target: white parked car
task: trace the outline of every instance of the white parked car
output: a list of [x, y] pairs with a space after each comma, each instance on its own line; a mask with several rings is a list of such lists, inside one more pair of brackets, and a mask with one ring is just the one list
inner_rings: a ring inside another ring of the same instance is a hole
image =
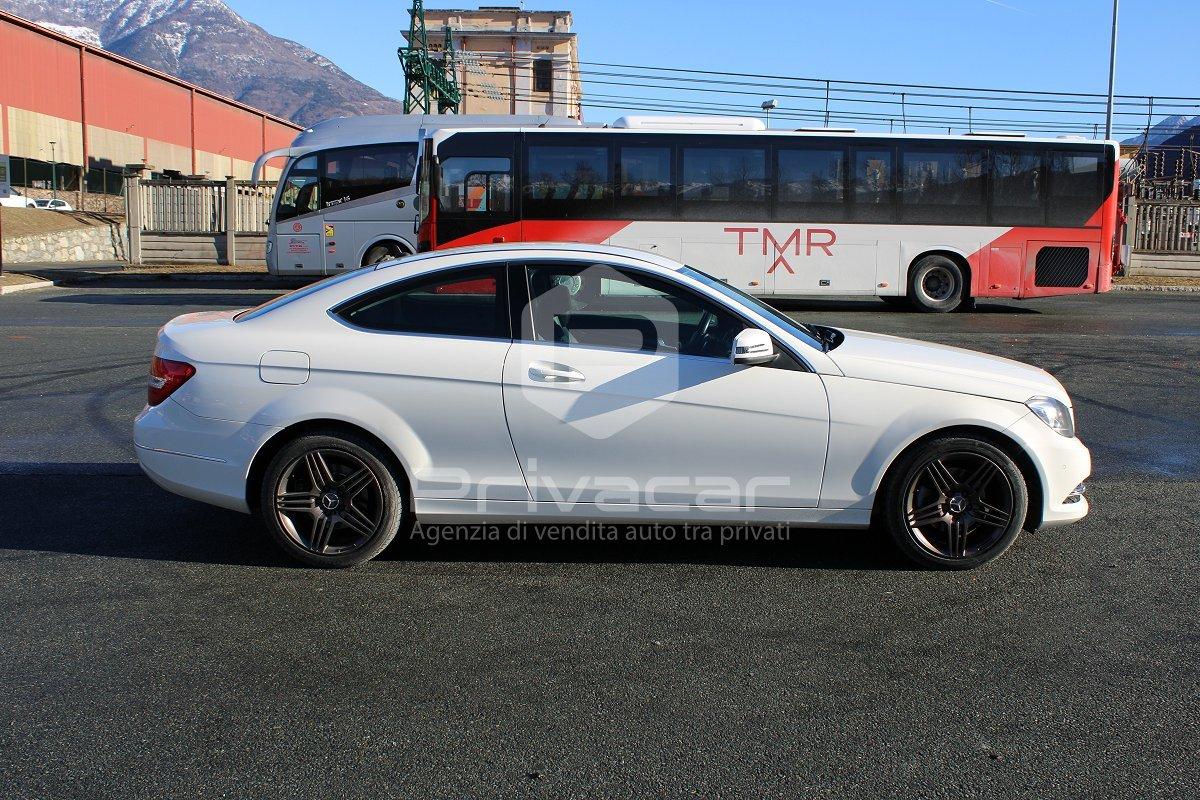
[[6, 196], [0, 194], [0, 207], [31, 208], [36, 208], [35, 201], [23, 195], [13, 188]]
[[58, 199], [39, 199], [32, 201], [35, 208], [60, 211], [73, 211], [72, 206], [64, 200]]
[[1041, 369], [998, 357], [876, 334], [801, 324], [702, 272], [645, 252], [593, 245], [525, 244], [438, 251], [331, 278], [247, 311], [193, 313], [173, 319], [159, 333], [146, 405], [134, 424], [137, 456], [145, 473], [167, 490], [227, 508], [258, 513], [283, 549], [310, 565], [345, 566], [369, 560], [411, 524], [655, 521], [711, 527], [771, 523], [828, 528], [886, 527], [904, 553], [925, 566], [974, 567], [1006, 551], [1020, 531], [1078, 520], [1089, 510], [1082, 482], [1090, 473], [1090, 453], [1075, 436], [1071, 401], [1060, 383]]

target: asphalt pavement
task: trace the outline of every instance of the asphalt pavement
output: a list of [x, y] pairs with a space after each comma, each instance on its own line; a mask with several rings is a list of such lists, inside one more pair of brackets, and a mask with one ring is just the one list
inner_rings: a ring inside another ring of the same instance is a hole
[[396, 543], [380, 560], [347, 572], [299, 569], [276, 554], [253, 519], [177, 498], [154, 487], [133, 466], [129, 425], [141, 402], [156, 328], [176, 313], [256, 305], [273, 292], [242, 288], [92, 286], [29, 291], [0, 300], [0, 669], [8, 680], [0, 710], [0, 797], [645, 797], [649, 796], [1194, 797], [1200, 789], [1200, 626], [1197, 622], [1200, 556], [1200, 297], [1138, 293], [982, 305], [978, 313], [931, 316], [895, 311], [871, 300], [788, 304], [803, 319], [966, 346], [1035, 363], [1056, 373], [1076, 399], [1080, 434], [1094, 453], [1093, 514], [1075, 526], [1023, 536], [1004, 558], [978, 571], [951, 574], [911, 571], [872, 533], [791, 530], [785, 541], [712, 543], [551, 542], [532, 533], [525, 542]]

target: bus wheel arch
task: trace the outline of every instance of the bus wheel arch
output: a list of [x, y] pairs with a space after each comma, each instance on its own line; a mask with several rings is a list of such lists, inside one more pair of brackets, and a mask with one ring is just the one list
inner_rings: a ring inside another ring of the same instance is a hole
[[373, 242], [367, 247], [362, 259], [361, 266], [368, 266], [407, 256], [412, 254], [412, 250], [399, 240], [387, 238]]
[[971, 268], [968, 261], [962, 254], [948, 250], [932, 250], [921, 253], [913, 259], [908, 268], [906, 287], [908, 300], [917, 310], [934, 313], [944, 313], [960, 309], [965, 310], [971, 307]]

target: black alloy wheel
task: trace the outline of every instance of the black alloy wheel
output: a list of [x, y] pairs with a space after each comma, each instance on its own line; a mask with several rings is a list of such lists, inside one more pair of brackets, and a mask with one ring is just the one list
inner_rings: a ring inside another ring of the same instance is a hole
[[991, 443], [973, 439], [941, 439], [906, 455], [892, 472], [884, 493], [885, 512], [889, 529], [895, 542], [906, 555], [923, 565], [950, 568], [970, 568], [994, 559], [1012, 544], [1024, 524], [1028, 502], [1028, 490], [1020, 470], [1009, 456]]
[[403, 510], [402, 495], [385, 457], [372, 443], [352, 437], [317, 434], [299, 438], [281, 450], [270, 463], [262, 486], [261, 511], [277, 543], [290, 555], [306, 563], [319, 566], [348, 566], [364, 562], [381, 552], [397, 533]]

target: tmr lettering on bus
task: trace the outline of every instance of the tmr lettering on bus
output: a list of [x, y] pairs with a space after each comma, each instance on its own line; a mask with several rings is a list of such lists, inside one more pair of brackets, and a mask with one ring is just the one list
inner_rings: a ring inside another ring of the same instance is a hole
[[434, 131], [427, 145], [428, 212], [422, 227], [423, 248], [520, 241], [595, 242], [629, 246], [674, 258], [757, 295], [864, 295], [905, 298], [924, 310], [945, 311], [982, 297], [1025, 298], [1109, 290], [1115, 253], [1117, 145], [1113, 142], [1034, 138], [1011, 134], [924, 137], [827, 130], [767, 131], [754, 120], [624, 118], [605, 130], [479, 129]]

